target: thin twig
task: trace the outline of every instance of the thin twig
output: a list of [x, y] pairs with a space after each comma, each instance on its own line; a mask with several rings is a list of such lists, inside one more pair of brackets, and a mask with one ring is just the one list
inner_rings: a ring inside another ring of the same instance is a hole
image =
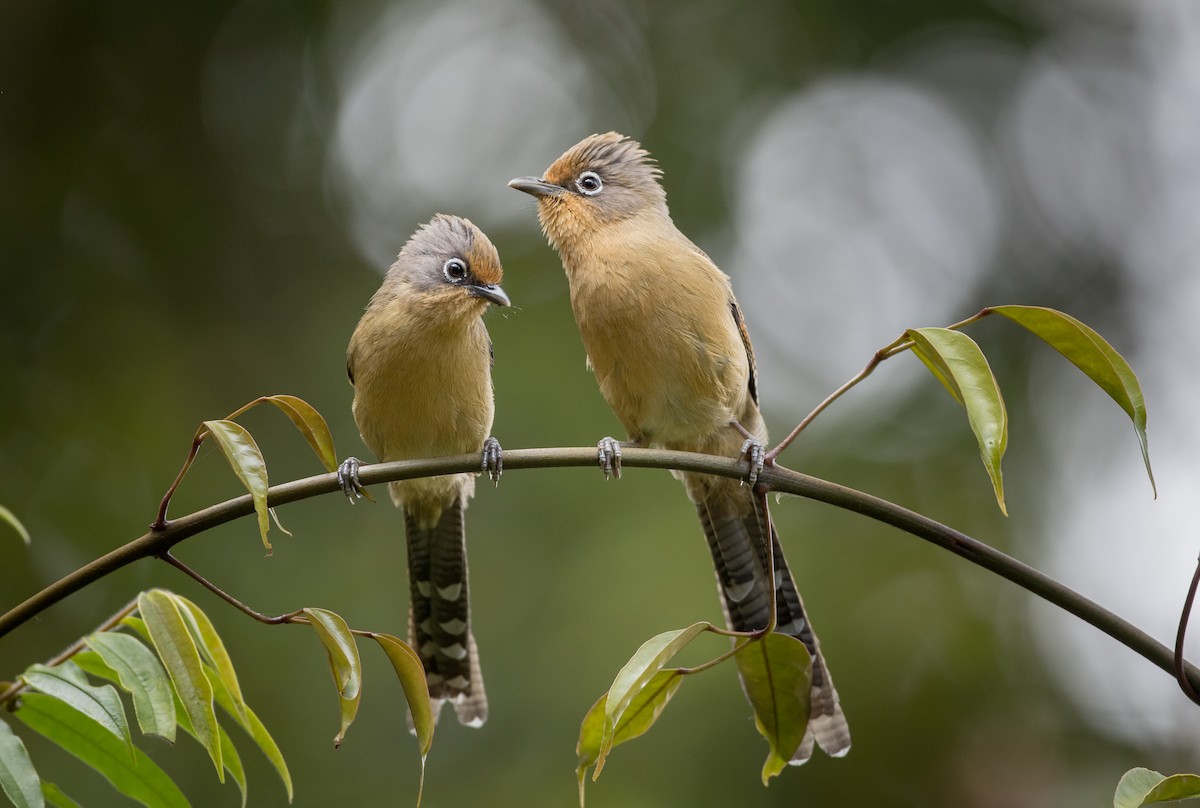
[[1187, 675], [1185, 670], [1184, 647], [1186, 632], [1198, 587], [1200, 583], [1200, 559], [1199, 559], [1182, 609], [1177, 633], [1174, 654], [1174, 674], [1184, 694], [1195, 703], [1200, 704], [1200, 696]]
[[186, 574], [218, 597], [254, 619], [265, 624], [276, 624], [296, 622], [306, 622], [307, 618], [296, 619], [301, 616], [301, 612], [297, 611], [275, 616], [270, 616], [255, 610], [218, 587], [192, 568], [180, 560], [168, 550], [157, 556], [164, 561], [180, 570]]

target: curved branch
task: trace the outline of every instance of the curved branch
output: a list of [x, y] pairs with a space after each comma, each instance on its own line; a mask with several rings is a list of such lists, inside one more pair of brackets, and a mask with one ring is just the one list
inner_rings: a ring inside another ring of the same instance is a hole
[[[1174, 676], [1174, 652], [1134, 625], [1041, 572], [973, 538], [922, 515], [868, 494], [776, 465], [763, 468], [758, 483], [771, 491], [796, 495], [859, 513], [935, 544], [1014, 583], [1087, 622]], [[160, 556], [185, 539], [216, 526], [254, 513], [251, 497], [246, 494], [174, 520], [76, 570], [0, 617], [0, 638], [65, 597], [113, 571], [143, 558]], [[741, 479], [746, 476], [746, 462], [736, 459], [676, 451], [628, 448], [622, 451], [622, 466], [682, 470]], [[365, 486], [403, 479], [480, 471], [478, 454], [364, 465], [358, 475]], [[595, 447], [505, 450], [505, 471], [538, 468], [596, 466]], [[268, 503], [273, 507], [341, 490], [334, 472], [280, 484], [269, 488]], [[1200, 690], [1200, 670], [1188, 663], [1182, 663], [1188, 680]]]

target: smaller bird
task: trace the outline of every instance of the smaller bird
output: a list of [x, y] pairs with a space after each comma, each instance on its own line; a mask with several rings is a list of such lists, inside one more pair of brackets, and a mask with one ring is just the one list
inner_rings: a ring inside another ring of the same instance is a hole
[[[413, 234], [391, 266], [352, 335], [347, 352], [347, 371], [354, 390], [353, 414], [363, 440], [381, 462], [482, 452], [482, 468], [497, 482], [501, 469], [501, 449], [491, 432], [494, 414], [491, 342], [482, 317], [489, 307], [512, 305], [500, 285], [503, 272], [497, 251], [485, 234], [467, 219], [439, 214]], [[403, 510], [407, 544], [410, 603], [408, 637], [425, 668], [435, 720], [444, 701], [453, 702], [460, 723], [477, 727], [486, 721], [488, 708], [470, 616], [464, 511], [475, 490], [474, 474], [456, 474], [392, 482], [388, 485], [394, 504]], [[351, 456], [339, 467], [338, 478], [351, 502], [364, 492], [357, 475], [361, 461]]]

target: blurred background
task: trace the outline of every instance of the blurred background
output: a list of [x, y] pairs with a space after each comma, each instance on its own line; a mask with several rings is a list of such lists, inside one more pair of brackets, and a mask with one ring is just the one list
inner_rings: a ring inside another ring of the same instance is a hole
[[[674, 220], [731, 275], [756, 344], [767, 419], [778, 437], [906, 327], [947, 325], [993, 303], [1056, 306], [1098, 329], [1134, 364], [1145, 390], [1159, 498], [1153, 501], [1132, 430], [1119, 408], [1053, 351], [1011, 324], [986, 321], [973, 328], [1002, 384], [1012, 424], [1006, 478], [1010, 518], [1000, 516], [963, 413], [910, 355], [895, 358], [822, 418], [782, 459], [787, 465], [897, 501], [1021, 557], [1170, 642], [1195, 557], [1197, 307], [1200, 303], [1200, 6], [1190, 0], [983, 0], [808, 2], [467, 0], [333, 3], [250, 0], [179, 4], [0, 1], [0, 498], [34, 534], [31, 549], [0, 530], [0, 611], [145, 530], [201, 419], [219, 418], [260, 394], [291, 393], [312, 402], [330, 422], [340, 455], [366, 455], [351, 418], [344, 345], [382, 273], [413, 229], [438, 210], [471, 217], [498, 245], [515, 309], [488, 315], [496, 353], [497, 435], [506, 448], [589, 444], [619, 429], [585, 367], [560, 264], [539, 233], [532, 199], [505, 187], [511, 177], [537, 173], [586, 134], [614, 129], [640, 139], [661, 163]], [[774, 508], [784, 542], [820, 635], [856, 741], [847, 759], [821, 757], [761, 787], [765, 751], [730, 666], [688, 681], [652, 733], [615, 752], [588, 806], [1105, 806], [1126, 769], [1197, 770], [1198, 714], [1167, 675], [1108, 638], [987, 573], [902, 533], [817, 503], [787, 499]], [[478, 732], [442, 720], [428, 764], [425, 806], [575, 805], [574, 746], [580, 718], [639, 644], [655, 633], [720, 615], [708, 557], [690, 504], [668, 473], [630, 469], [619, 483], [581, 469], [508, 473], [497, 491], [483, 484], [468, 514], [475, 620], [492, 712]], [[228, 642], [246, 693], [291, 763], [298, 806], [412, 804], [419, 770], [399, 691], [384, 656], [366, 647], [364, 706], [342, 749], [332, 749], [338, 712], [322, 649], [306, 629], [255, 625], [162, 563], [145, 561], [111, 575], [0, 641], [0, 679], [50, 657], [146, 587], [171, 587], [205, 606]], [[357, 627], [402, 633], [407, 602], [400, 517], [388, 504], [351, 506], [331, 495], [285, 508], [269, 559], [248, 519], [185, 542], [178, 556], [263, 612], [329, 607]], [[279, 412], [247, 415], [276, 482], [317, 473], [320, 467]], [[238, 805], [195, 743], [147, 746], [200, 806]], [[97, 775], [20, 729], [44, 775], [90, 805], [123, 804]], [[207, 449], [177, 497], [176, 516], [240, 492], [221, 456]], [[284, 792], [263, 759], [243, 742], [252, 806], [284, 805]]]

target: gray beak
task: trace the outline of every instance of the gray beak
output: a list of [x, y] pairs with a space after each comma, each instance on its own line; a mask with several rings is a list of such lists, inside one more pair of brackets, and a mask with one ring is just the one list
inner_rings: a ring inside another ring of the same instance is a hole
[[472, 295], [488, 301], [498, 306], [507, 307], [511, 306], [510, 300], [505, 292], [499, 285], [491, 284], [480, 284], [468, 287], [468, 291]]
[[533, 177], [518, 177], [508, 182], [508, 186], [537, 197], [557, 196], [564, 193], [564, 189], [560, 186], [547, 182], [543, 178]]

